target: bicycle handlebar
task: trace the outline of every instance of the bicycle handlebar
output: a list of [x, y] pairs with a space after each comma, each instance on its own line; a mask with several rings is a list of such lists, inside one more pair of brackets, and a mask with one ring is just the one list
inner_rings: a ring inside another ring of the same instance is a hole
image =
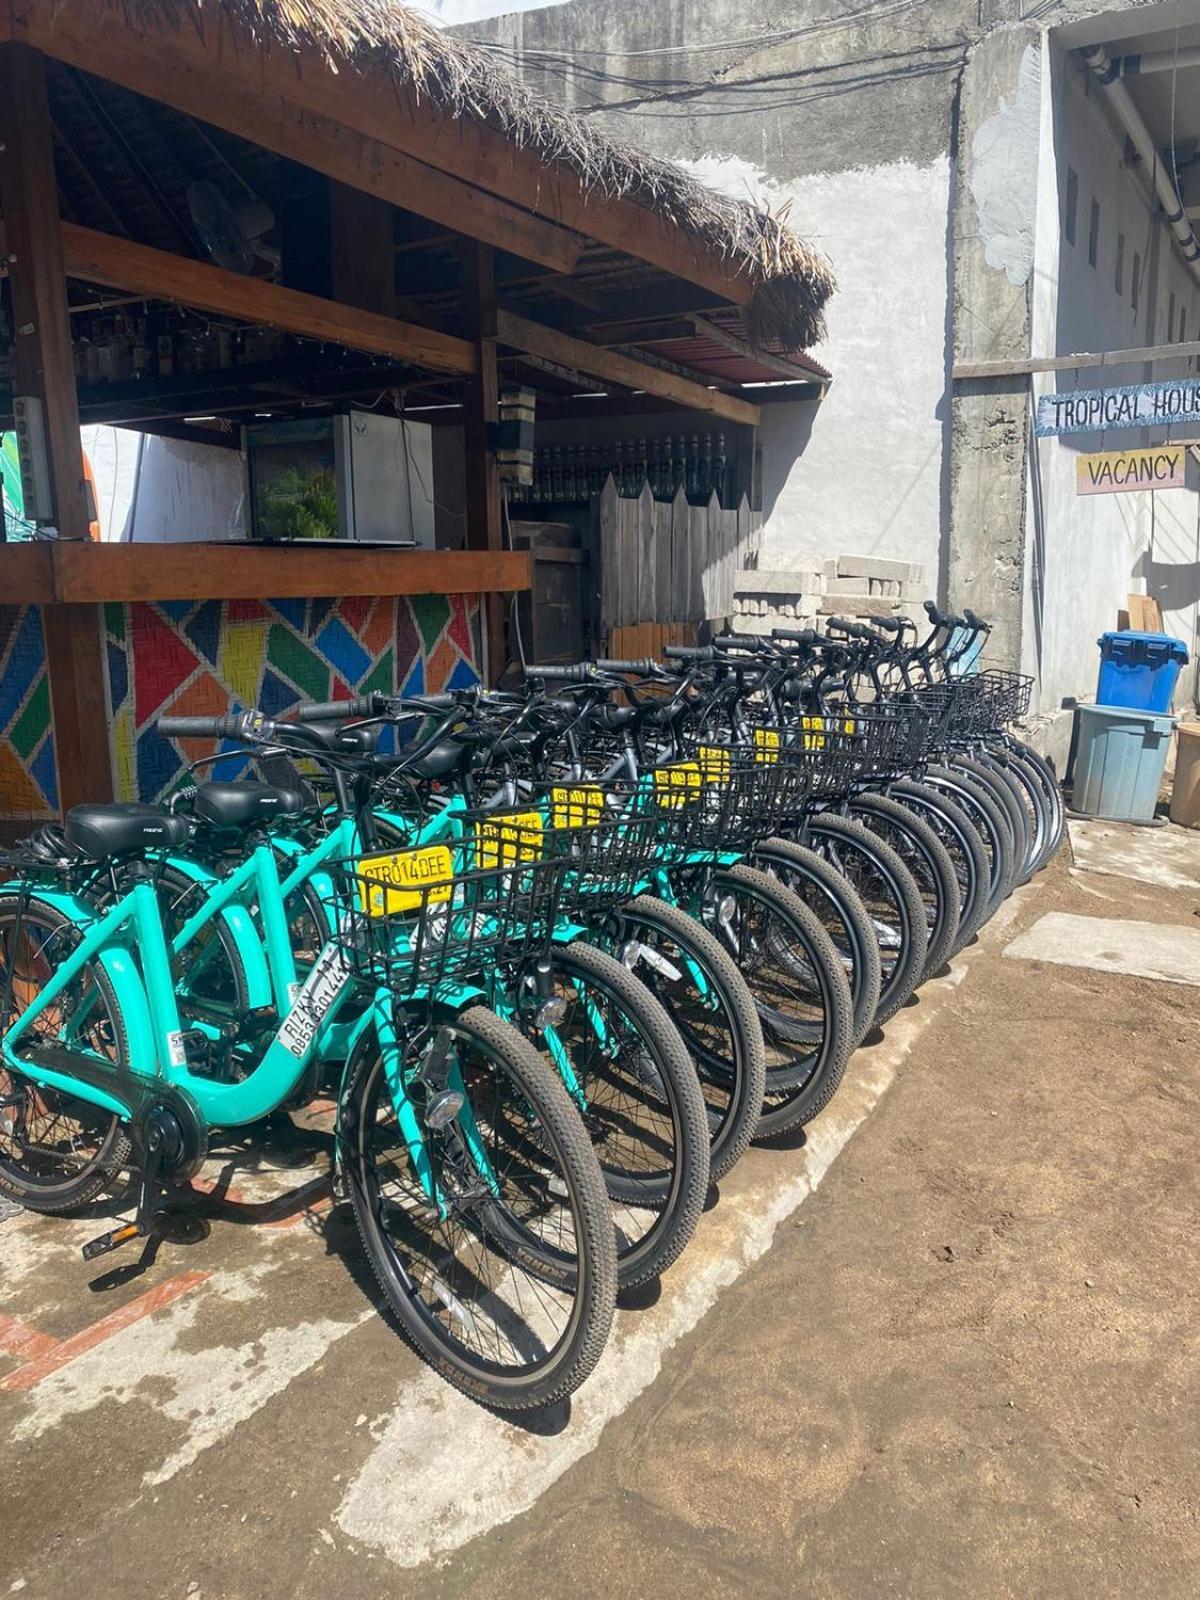
[[664, 647], [664, 657], [670, 660], [704, 662], [713, 662], [716, 658], [716, 654], [710, 646], [683, 646], [673, 645]]
[[261, 739], [273, 725], [257, 713], [245, 712], [210, 716], [160, 717], [155, 724], [157, 733], [168, 738]]
[[794, 629], [774, 628], [771, 633], [771, 638], [777, 641], [795, 643], [803, 645], [814, 645], [820, 637], [815, 630], [811, 629], [798, 630]]
[[638, 659], [600, 659], [594, 663], [597, 670], [621, 674], [634, 674], [642, 676], [656, 675], [661, 669], [656, 661], [650, 658]]

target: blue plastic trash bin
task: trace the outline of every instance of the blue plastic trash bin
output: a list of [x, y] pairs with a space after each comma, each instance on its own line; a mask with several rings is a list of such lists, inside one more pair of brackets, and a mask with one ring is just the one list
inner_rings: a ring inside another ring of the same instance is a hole
[[1074, 770], [1073, 809], [1083, 815], [1119, 821], [1147, 822], [1153, 819], [1175, 720], [1170, 716], [1130, 708], [1082, 704], [1078, 706], [1078, 731]]
[[1161, 713], [1169, 712], [1179, 672], [1188, 660], [1187, 650], [1182, 641], [1163, 634], [1124, 630], [1104, 633], [1098, 641], [1101, 657], [1096, 699], [1099, 705], [1120, 706]]

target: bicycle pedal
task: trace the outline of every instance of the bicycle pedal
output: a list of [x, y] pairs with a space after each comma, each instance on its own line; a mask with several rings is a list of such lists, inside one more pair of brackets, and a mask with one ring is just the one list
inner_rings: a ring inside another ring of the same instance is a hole
[[82, 1248], [82, 1255], [87, 1262], [114, 1251], [132, 1240], [141, 1236], [141, 1230], [135, 1221], [112, 1230], [85, 1244]]

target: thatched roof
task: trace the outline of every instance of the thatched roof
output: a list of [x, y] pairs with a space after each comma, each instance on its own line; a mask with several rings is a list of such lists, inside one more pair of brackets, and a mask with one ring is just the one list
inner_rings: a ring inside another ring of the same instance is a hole
[[510, 141], [572, 171], [595, 194], [625, 198], [649, 208], [752, 279], [756, 292], [745, 313], [749, 336], [797, 350], [819, 342], [825, 332], [822, 308], [835, 286], [829, 263], [794, 234], [780, 216], [709, 190], [678, 167], [608, 137], [567, 108], [531, 90], [481, 48], [444, 31], [397, 0], [206, 0], [124, 0], [124, 10], [140, 22], [176, 27], [189, 21], [201, 28], [216, 10], [240, 23], [261, 46], [311, 46], [324, 53], [335, 67], [386, 68], [397, 80], [457, 118], [473, 118], [502, 132]]

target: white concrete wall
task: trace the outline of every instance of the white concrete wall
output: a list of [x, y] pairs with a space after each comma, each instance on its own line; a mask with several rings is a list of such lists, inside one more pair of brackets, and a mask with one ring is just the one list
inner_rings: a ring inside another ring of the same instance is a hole
[[127, 429], [98, 425], [81, 429], [82, 442], [92, 464], [103, 541], [182, 542], [243, 538], [243, 459], [239, 450], [170, 439]]
[[901, 162], [775, 182], [743, 161], [715, 156], [685, 163], [702, 181], [740, 198], [751, 197], [777, 210], [790, 203], [804, 235], [834, 263], [839, 286], [827, 309], [829, 334], [815, 354], [835, 375], [823, 402], [765, 406], [762, 425], [764, 534], [760, 564], [782, 569], [816, 555], [870, 554], [920, 563], [933, 583], [940, 564], [946, 383], [947, 235], [951, 176], [948, 156], [923, 165]]
[[[1076, 56], [1062, 56], [1047, 46], [1031, 347], [1036, 355], [1120, 349], [1165, 342], [1178, 336], [1179, 306], [1185, 309], [1187, 339], [1200, 334], [1200, 286], [1168, 243], [1167, 229], [1153, 213], [1138, 174], [1123, 165], [1123, 143]], [[1076, 462], [1080, 453], [1169, 440], [1169, 429], [1035, 440], [1031, 460], [1023, 666], [1040, 680], [1040, 707], [1050, 712], [1067, 697], [1092, 697], [1096, 685], [1098, 635], [1114, 626], [1130, 592], [1155, 593], [1164, 609], [1164, 630], [1182, 639], [1195, 656], [1200, 592], [1200, 498], [1192, 489], [1082, 497], [1076, 494]], [[1196, 374], [1186, 359], [1035, 376], [1034, 395], [1106, 387]], [[1067, 242], [1062, 223], [1069, 168], [1079, 175], [1075, 243]], [[1088, 263], [1092, 198], [1101, 203], [1097, 266]], [[1132, 308], [1134, 252], [1142, 263], [1138, 310]], [[1122, 291], [1116, 289], [1118, 240], [1125, 237]], [[1194, 668], [1181, 683], [1180, 698], [1190, 697]], [[1176, 297], [1175, 328], [1167, 330], [1171, 293]]]

